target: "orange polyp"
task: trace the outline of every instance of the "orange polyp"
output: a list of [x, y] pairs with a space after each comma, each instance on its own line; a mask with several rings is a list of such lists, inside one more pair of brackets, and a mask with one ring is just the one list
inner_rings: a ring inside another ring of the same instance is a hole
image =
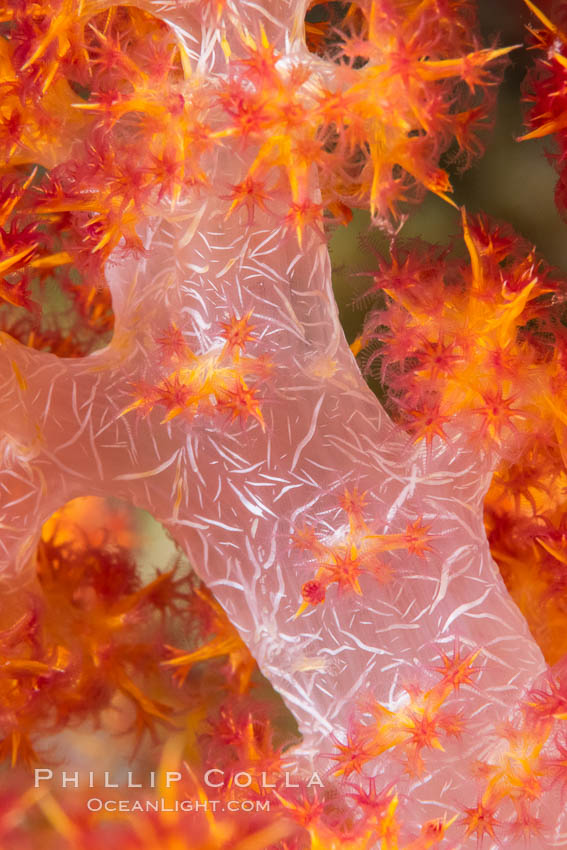
[[218, 406], [220, 410], [224, 410], [229, 413], [231, 422], [239, 419], [242, 424], [245, 424], [249, 417], [254, 418], [260, 425], [263, 431], [265, 431], [265, 422], [260, 407], [256, 388], [250, 388], [241, 380], [236, 382], [234, 388], [229, 388], [221, 391], [221, 395], [218, 402]]
[[500, 823], [495, 815], [498, 807], [484, 802], [480, 800], [475, 807], [469, 807], [464, 809], [464, 817], [462, 821], [466, 828], [465, 834], [467, 838], [472, 835], [476, 835], [478, 847], [482, 846], [485, 837], [489, 836], [492, 840], [496, 840], [495, 829]]
[[255, 180], [249, 175], [244, 181], [231, 187], [232, 193], [224, 199], [232, 201], [226, 216], [227, 218], [235, 211], [241, 207], [245, 207], [247, 212], [249, 226], [254, 223], [254, 212], [256, 207], [263, 212], [267, 211], [265, 204], [270, 197], [269, 193], [265, 192], [265, 184], [261, 181]]
[[462, 657], [459, 642], [456, 641], [452, 658], [441, 650], [440, 653], [443, 666], [431, 668], [436, 672], [442, 676], [441, 683], [437, 687], [442, 689], [443, 694], [446, 687], [458, 693], [461, 686], [465, 685], [469, 686], [473, 684], [472, 676], [479, 672], [480, 667], [474, 667], [473, 663], [480, 654], [482, 650], [478, 649]]
[[339, 506], [348, 516], [351, 529], [351, 534], [357, 530], [366, 527], [363, 517], [363, 512], [368, 503], [365, 491], [360, 494], [358, 488], [354, 487], [352, 491], [345, 489], [343, 496], [339, 500]]
[[450, 416], [443, 415], [440, 410], [440, 403], [428, 407], [409, 411], [409, 415], [413, 417], [415, 421], [411, 423], [410, 428], [414, 437], [414, 442], [417, 443], [424, 439], [428, 451], [431, 451], [435, 436], [446, 442], [448, 438], [442, 426], [451, 420]]
[[239, 318], [232, 314], [229, 322], [221, 323], [221, 335], [226, 341], [223, 349], [214, 348], [200, 355], [195, 354], [186, 342], [182, 332], [176, 325], [171, 325], [156, 342], [162, 352], [161, 361], [163, 366], [175, 366], [175, 370], [153, 385], [136, 385], [137, 399], [121, 412], [121, 417], [138, 408], [147, 416], [157, 405], [165, 407], [168, 411], [161, 424], [167, 423], [181, 415], [192, 417], [199, 413], [211, 416], [227, 413], [231, 422], [238, 420], [244, 425], [251, 416], [265, 431], [265, 423], [261, 409], [258, 385], [249, 386], [247, 380], [250, 375], [261, 379], [269, 374], [271, 364], [264, 359], [245, 356], [241, 354], [248, 343], [255, 339], [254, 327], [250, 322], [251, 312]]
[[161, 355], [161, 359], [164, 364], [176, 361], [180, 362], [193, 359], [194, 357], [185, 339], [181, 330], [172, 322], [155, 340], [160, 349]]
[[276, 66], [281, 56], [270, 43], [261, 24], [261, 31], [260, 39], [259, 43], [249, 34], [244, 35], [243, 39], [246, 46], [247, 54], [247, 58], [236, 60], [236, 64], [244, 67], [252, 79], [260, 83], [269, 85], [279, 81], [279, 77]]
[[504, 429], [515, 429], [514, 418], [525, 418], [525, 414], [521, 410], [510, 406], [517, 400], [517, 396], [504, 399], [501, 386], [496, 391], [486, 392], [483, 395], [484, 406], [472, 409], [472, 413], [476, 413], [482, 417], [481, 434], [486, 434], [497, 442], [501, 441]]
[[[426, 690], [410, 685], [405, 688], [409, 698], [401, 708], [392, 711], [370, 696], [365, 697], [360, 704], [360, 723], [357, 739], [365, 744], [362, 751], [366, 760], [378, 758], [388, 751], [403, 754], [409, 774], [418, 776], [424, 771], [426, 764], [423, 754], [424, 750], [445, 750], [441, 738], [460, 737], [466, 726], [462, 711], [449, 711], [444, 705], [454, 692], [458, 692], [459, 686], [471, 683], [471, 676], [476, 670], [472, 665], [480, 650], [468, 654], [465, 658], [461, 658], [458, 641], [456, 642], [453, 659], [442, 653], [444, 667], [434, 669], [442, 676], [441, 681]], [[364, 718], [369, 717], [373, 717], [370, 725]], [[348, 744], [341, 750], [343, 754]]]
[[347, 733], [347, 740], [345, 744], [336, 741], [335, 746], [338, 752], [329, 756], [337, 765], [332, 774], [336, 776], [343, 776], [347, 778], [354, 774], [362, 774], [364, 766], [373, 759], [373, 748], [364, 742], [361, 732], [354, 729]]
[[292, 203], [284, 220], [284, 224], [286, 228], [295, 232], [300, 247], [301, 247], [304, 232], [309, 228], [322, 238], [324, 238], [323, 223], [323, 206], [320, 204], [315, 204], [307, 200], [300, 203]]
[[255, 339], [254, 331], [256, 326], [250, 323], [250, 319], [253, 311], [249, 311], [249, 313], [239, 319], [233, 315], [228, 323], [221, 323], [221, 334], [226, 340], [226, 346], [227, 353], [238, 353], [245, 348], [246, 344]]
[[355, 488], [350, 491], [346, 489], [337, 502], [349, 519], [349, 529], [341, 540], [331, 545], [324, 542], [312, 526], [306, 526], [292, 536], [292, 546], [302, 552], [309, 552], [318, 563], [315, 579], [303, 584], [302, 593], [303, 601], [295, 616], [299, 616], [311, 605], [320, 605], [327, 597], [326, 590], [335, 583], [339, 592], [352, 591], [362, 597], [363, 591], [358, 578], [364, 574], [369, 574], [382, 583], [390, 581], [392, 572], [388, 564], [383, 562], [380, 554], [400, 550], [407, 550], [410, 554], [424, 557], [426, 553], [433, 551], [429, 544], [432, 537], [429, 532], [430, 526], [424, 526], [420, 519], [407, 525], [405, 533], [374, 534], [364, 519], [364, 508], [367, 504], [366, 495]]

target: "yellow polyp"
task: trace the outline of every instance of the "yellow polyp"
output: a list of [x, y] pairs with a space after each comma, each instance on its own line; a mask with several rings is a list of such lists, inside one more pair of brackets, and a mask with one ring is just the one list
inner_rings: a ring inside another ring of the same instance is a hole
[[[35, 178], [38, 170], [36, 165], [29, 176], [22, 185], [18, 193], [15, 192], [13, 197], [5, 201], [0, 211], [0, 226], [3, 227], [12, 213], [25, 192], [30, 186]], [[0, 66], [0, 75], [1, 73], [1, 64]]]
[[196, 663], [233, 654], [242, 651], [244, 646], [238, 634], [229, 632], [226, 636], [218, 635], [208, 643], [194, 651], [167, 660], [161, 663], [163, 666], [173, 668], [182, 667], [186, 667], [188, 672]]
[[465, 208], [462, 207], [461, 212], [462, 224], [464, 239], [469, 255], [471, 263], [473, 291], [481, 291], [483, 287], [483, 271], [479, 253], [476, 245], [471, 235], [469, 227]]
[[272, 45], [268, 38], [264, 28], [263, 23], [260, 23], [260, 36], [262, 47], [267, 49]]
[[167, 413], [167, 414], [160, 422], [160, 424], [165, 424], [169, 422], [175, 418], [183, 412], [186, 408], [182, 406], [177, 406]]
[[567, 113], [565, 113], [557, 118], [547, 122], [534, 130], [528, 133], [518, 137], [518, 141], [524, 141], [537, 139], [563, 130], [567, 127]]
[[522, 289], [522, 291], [506, 304], [499, 307], [496, 311], [494, 317], [486, 321], [485, 326], [486, 331], [497, 330], [497, 336], [498, 344], [503, 348], [516, 339], [516, 321], [520, 316], [524, 310], [537, 281], [533, 280]]
[[253, 50], [256, 48], [256, 43], [254, 39], [246, 27], [242, 27], [237, 25], [240, 37], [244, 45]]
[[391, 551], [406, 547], [405, 534], [386, 534], [384, 535], [368, 535], [366, 539], [380, 541], [376, 546], [377, 550], [382, 552], [387, 551]]
[[429, 190], [435, 194], [441, 199], [456, 209], [458, 209], [458, 206], [455, 201], [444, 192], [436, 189], [432, 186], [424, 183]]
[[370, 212], [372, 220], [374, 220], [377, 214], [378, 210], [377, 200], [379, 192], [378, 190], [380, 185], [380, 174], [375, 164], [374, 168], [370, 192]]
[[26, 61], [22, 66], [22, 70], [26, 70], [43, 55], [48, 48], [52, 40], [57, 37], [57, 31], [62, 27], [61, 16], [53, 18], [46, 34], [39, 44], [34, 52]]
[[567, 37], [544, 13], [530, 0], [524, 0], [525, 3], [532, 12], [548, 30], [565, 43], [567, 43]]
[[133, 681], [126, 676], [119, 681], [119, 688], [133, 700], [133, 701], [146, 715], [154, 717], [166, 723], [172, 723], [167, 714], [161, 711], [153, 701], [145, 695]]
[[117, 418], [120, 418], [133, 410], [137, 409], [144, 404], [144, 399], [138, 399], [131, 404], [123, 410], [118, 414]]
[[101, 238], [97, 244], [92, 250], [93, 254], [98, 252], [102, 250], [112, 239], [112, 235], [110, 231], [107, 231]]
[[53, 81], [59, 67], [59, 61], [55, 61], [51, 63], [50, 69], [47, 74], [42, 87], [42, 94], [46, 95], [45, 94]]
[[25, 378], [22, 374], [20, 370], [16, 361], [12, 360], [11, 362], [12, 368], [19, 386], [23, 390], [27, 390], [27, 383]]
[[397, 836], [399, 829], [396, 821], [395, 814], [398, 804], [398, 795], [395, 794], [389, 804], [387, 811], [382, 820], [380, 826], [383, 834], [382, 841], [381, 850], [398, 850], [398, 843]]
[[370, 8], [370, 12], [368, 16], [368, 39], [371, 43], [379, 41], [379, 27], [377, 24], [376, 3], [375, 0], [372, 0]]
[[416, 163], [408, 156], [401, 153], [398, 157], [399, 164], [410, 174], [430, 191], [458, 210], [457, 204], [445, 193], [452, 191], [452, 187], [447, 173], [440, 169], [436, 170], [432, 176], [430, 176], [422, 171], [421, 167], [416, 167]]
[[363, 347], [363, 337], [361, 333], [350, 345], [350, 349], [355, 357], [359, 354]]
[[36, 246], [36, 244], [29, 246], [16, 254], [10, 256], [0, 262], [0, 275], [2, 275], [9, 271], [12, 267], [31, 254]]
[[42, 257], [29, 263], [29, 266], [35, 268], [52, 268], [74, 262], [73, 261], [73, 257], [66, 251], [62, 251], [45, 257]]
[[175, 571], [172, 569], [165, 573], [161, 573], [151, 582], [136, 592], [127, 597], [127, 602], [124, 603], [123, 613], [118, 617], [122, 620], [126, 614], [134, 609], [143, 601], [151, 597], [157, 589], [171, 581]]
[[516, 44], [509, 47], [494, 49], [486, 49], [470, 53], [461, 58], [440, 60], [425, 60], [415, 64], [419, 67], [420, 78], [431, 82], [455, 76], [464, 76], [464, 70], [468, 64], [477, 67], [482, 67], [498, 58], [506, 55], [512, 51], [521, 48], [523, 45]]
[[554, 53], [551, 57], [565, 68], [567, 68], [567, 57], [566, 57], [559, 53]]
[[445, 823], [443, 828], [445, 832], [453, 823], [455, 823], [459, 816], [460, 815], [456, 814], [450, 820]]
[[96, 111], [102, 108], [100, 104], [96, 102], [92, 103], [75, 102], [71, 104], [72, 108], [81, 110], [92, 111]]
[[252, 410], [252, 414], [256, 419], [259, 423], [263, 433], [266, 433], [266, 428], [265, 421], [263, 415], [259, 406], [258, 405]]
[[48, 664], [31, 659], [27, 660], [9, 659], [2, 663], [2, 669], [15, 674], [28, 674], [32, 676], [45, 675], [51, 672], [51, 668]]

